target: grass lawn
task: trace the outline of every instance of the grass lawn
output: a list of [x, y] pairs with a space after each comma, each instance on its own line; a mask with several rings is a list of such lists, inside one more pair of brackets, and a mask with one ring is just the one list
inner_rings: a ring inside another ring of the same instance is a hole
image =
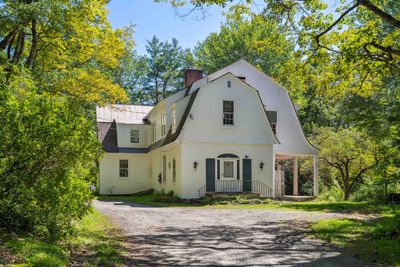
[[180, 207], [213, 208], [242, 209], [284, 209], [308, 211], [339, 212], [379, 213], [396, 211], [400, 209], [398, 205], [386, 205], [364, 202], [332, 202], [318, 201], [296, 202], [283, 201], [261, 200], [255, 199], [247, 201], [241, 197], [239, 197], [229, 200], [219, 200], [213, 201], [210, 199], [206, 199], [199, 203], [171, 202], [159, 202], [154, 200], [155, 196], [151, 194], [137, 196], [133, 195], [119, 196], [98, 196], [97, 199], [102, 200], [128, 201], [158, 207]]
[[123, 246], [123, 240], [118, 239], [118, 230], [109, 222], [107, 218], [97, 211], [93, 211], [76, 224], [74, 233], [61, 241], [55, 241], [43, 240], [31, 235], [18, 235], [5, 233], [0, 231], [0, 266], [4, 265], [13, 266], [39, 266], [44, 267], [57, 266], [68, 266], [72, 265], [79, 266], [117, 266], [122, 260], [124, 251]]
[[351, 253], [356, 256], [370, 262], [400, 266], [400, 213], [398, 208], [397, 211], [383, 213], [380, 218], [367, 220], [333, 219], [320, 221], [312, 225], [311, 227], [315, 236], [329, 241], [340, 246], [348, 248]]

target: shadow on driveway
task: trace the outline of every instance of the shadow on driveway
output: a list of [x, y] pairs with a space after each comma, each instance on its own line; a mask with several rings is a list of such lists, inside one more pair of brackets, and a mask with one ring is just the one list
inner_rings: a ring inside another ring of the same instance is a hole
[[325, 242], [307, 237], [310, 222], [307, 222], [307, 213], [274, 211], [240, 210], [221, 210], [166, 208], [148, 208], [128, 205], [122, 206], [102, 202], [95, 204], [97, 208], [117, 223], [124, 229], [126, 242], [129, 253], [126, 257], [126, 265], [131, 266], [273, 266], [367, 266], [367, 264], [349, 255], [339, 248]]

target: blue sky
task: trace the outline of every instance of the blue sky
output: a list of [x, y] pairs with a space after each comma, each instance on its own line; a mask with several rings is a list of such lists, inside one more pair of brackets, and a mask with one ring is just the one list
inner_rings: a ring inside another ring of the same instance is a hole
[[178, 39], [181, 45], [185, 48], [193, 48], [198, 41], [203, 41], [210, 32], [216, 32], [219, 30], [221, 21], [224, 21], [221, 7], [215, 6], [208, 8], [207, 16], [204, 20], [200, 13], [195, 13], [183, 18], [179, 17], [176, 13], [185, 14], [192, 6], [185, 7], [175, 10], [169, 3], [156, 3], [151, 0], [112, 0], [108, 5], [109, 13], [108, 17], [114, 28], [118, 28], [126, 26], [132, 23], [136, 25], [135, 30], [135, 39], [137, 51], [141, 54], [145, 53], [145, 44], [147, 39], [151, 39], [154, 34], [161, 40], [171, 40], [173, 36]]
[[[141, 54], [145, 54], [145, 48], [146, 40], [151, 39], [154, 34], [161, 40], [170, 40], [174, 37], [178, 39], [182, 47], [187, 48], [193, 48], [197, 42], [205, 39], [210, 32], [218, 32], [221, 24], [225, 19], [222, 13], [223, 9], [218, 6], [212, 6], [207, 9], [207, 17], [203, 18], [200, 12], [191, 13], [189, 16], [182, 18], [175, 13], [185, 14], [192, 8], [191, 4], [176, 10], [168, 3], [157, 3], [152, 0], [111, 0], [108, 5], [109, 13], [108, 17], [114, 28], [120, 28], [132, 24], [136, 25], [135, 29], [136, 31], [135, 35], [136, 49]], [[326, 0], [329, 5], [328, 11], [332, 12], [338, 4], [340, 0]], [[260, 0], [259, 7], [262, 7], [263, 0]], [[253, 8], [257, 8], [256, 4]]]

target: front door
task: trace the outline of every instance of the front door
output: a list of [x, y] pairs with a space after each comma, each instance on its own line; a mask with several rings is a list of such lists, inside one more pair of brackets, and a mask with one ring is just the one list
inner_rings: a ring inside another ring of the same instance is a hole
[[235, 180], [237, 179], [236, 174], [236, 169], [235, 160], [231, 159], [222, 159], [221, 162], [220, 175], [221, 179], [228, 180]]

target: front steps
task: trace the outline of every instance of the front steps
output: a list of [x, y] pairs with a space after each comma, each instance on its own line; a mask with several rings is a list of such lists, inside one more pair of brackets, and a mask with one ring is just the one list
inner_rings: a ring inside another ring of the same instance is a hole
[[260, 198], [260, 194], [253, 193], [239, 192], [232, 193], [224, 192], [207, 192], [206, 195], [208, 197], [226, 199], [233, 199], [237, 197], [238, 196], [249, 199], [256, 198]]

